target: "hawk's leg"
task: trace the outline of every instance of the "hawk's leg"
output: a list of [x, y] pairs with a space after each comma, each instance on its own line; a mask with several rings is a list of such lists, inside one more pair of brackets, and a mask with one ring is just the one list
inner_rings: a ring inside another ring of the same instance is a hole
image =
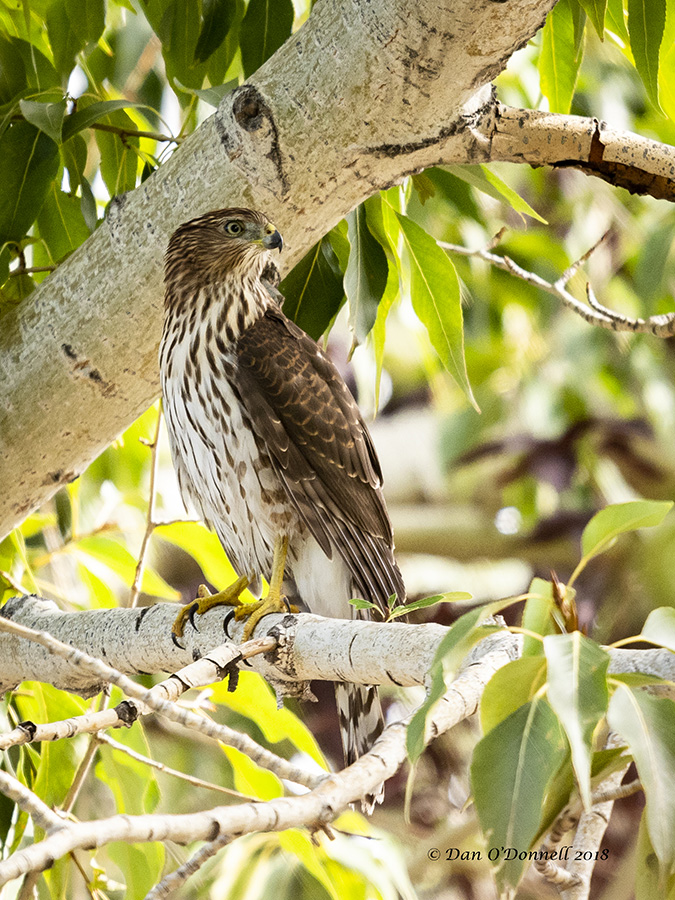
[[205, 585], [200, 585], [196, 599], [182, 608], [172, 626], [172, 638], [175, 644], [180, 646], [178, 639], [183, 636], [185, 625], [188, 619], [195, 628], [194, 615], [201, 615], [211, 608], [220, 605], [233, 606], [238, 609], [244, 606], [251, 606], [256, 604], [242, 604], [239, 598], [241, 593], [248, 587], [252, 580], [250, 576], [243, 576], [223, 590], [215, 594], [210, 594]]
[[280, 535], [275, 542], [272, 571], [269, 584], [269, 590], [266, 597], [252, 604], [240, 604], [235, 611], [235, 619], [248, 618], [243, 633], [243, 640], [246, 641], [250, 639], [260, 619], [269, 613], [299, 612], [298, 608], [288, 603], [281, 593], [288, 547], [288, 538], [284, 535]]

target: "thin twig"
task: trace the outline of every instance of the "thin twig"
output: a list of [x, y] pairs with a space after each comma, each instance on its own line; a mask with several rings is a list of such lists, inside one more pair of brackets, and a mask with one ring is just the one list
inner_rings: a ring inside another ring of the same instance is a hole
[[52, 272], [58, 267], [55, 265], [47, 265], [45, 266], [31, 266], [33, 267], [19, 266], [14, 269], [10, 270], [9, 275], [11, 277], [15, 277], [24, 274], [31, 274], [47, 272]]
[[156, 132], [141, 130], [131, 129], [99, 122], [95, 122], [90, 127], [93, 129], [113, 133], [119, 135], [124, 140], [127, 138], [147, 138], [162, 143], [167, 142], [179, 144], [183, 139], [179, 136], [175, 137]]
[[144, 755], [117, 741], [103, 732], [99, 732], [94, 736], [94, 740], [100, 743], [104, 743], [113, 749], [124, 753], [130, 757], [155, 769], [199, 787], [220, 792], [243, 800], [255, 802], [257, 798], [196, 777], [172, 768], [158, 761]]
[[234, 839], [232, 834], [224, 834], [205, 844], [183, 864], [176, 870], [168, 874], [145, 896], [144, 900], [162, 900], [180, 887], [220, 850]]
[[[607, 308], [598, 303], [593, 294], [591, 286], [587, 285], [588, 306], [581, 302], [567, 290], [567, 284], [580, 267], [606, 238], [606, 233], [554, 282], [550, 282], [538, 275], [523, 268], [506, 255], [502, 256], [489, 252], [495, 245], [496, 238], [485, 248], [471, 250], [460, 245], [439, 241], [438, 245], [449, 252], [468, 257], [479, 257], [495, 267], [508, 272], [516, 277], [557, 297], [568, 308], [588, 322], [602, 328], [616, 332], [649, 333], [657, 337], [666, 338], [675, 335], [675, 313], [652, 316], [646, 319], [626, 317]], [[503, 231], [496, 237], [502, 237]]]
[[154, 437], [149, 446], [151, 450], [151, 459], [149, 493], [146, 527], [140, 548], [139, 555], [130, 594], [129, 607], [135, 607], [138, 603], [145, 566], [146, 557], [151, 537], [156, 527], [155, 517], [156, 495], [155, 487], [159, 460], [159, 454], [158, 449], [162, 418], [162, 403], [160, 399], [158, 409], [156, 427]]
[[0, 792], [15, 803], [19, 808], [27, 813], [32, 819], [36, 826], [42, 828], [45, 832], [50, 833], [65, 826], [63, 819], [55, 813], [32, 791], [20, 782], [15, 777], [5, 770], [0, 770]]
[[[89, 744], [75, 774], [73, 781], [61, 808], [66, 814], [70, 813], [75, 803], [84, 782], [92, 766], [98, 747], [95, 736], [90, 739]], [[102, 712], [106, 709], [110, 696], [110, 688], [106, 684], [98, 705], [98, 712]]]

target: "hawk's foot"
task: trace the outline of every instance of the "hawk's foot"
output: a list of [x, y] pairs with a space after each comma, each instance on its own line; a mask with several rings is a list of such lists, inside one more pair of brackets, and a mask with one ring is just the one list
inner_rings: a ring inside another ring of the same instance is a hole
[[223, 590], [215, 594], [211, 594], [205, 585], [200, 585], [196, 599], [182, 608], [172, 626], [172, 640], [177, 646], [182, 647], [178, 640], [183, 636], [186, 622], [189, 621], [196, 630], [196, 625], [194, 619], [195, 615], [201, 615], [215, 606], [224, 605], [235, 607], [237, 614], [241, 608], [256, 606], [256, 604], [243, 604], [239, 596], [249, 585], [252, 579], [248, 576], [243, 576]]
[[288, 546], [287, 536], [279, 535], [275, 542], [269, 591], [266, 597], [252, 604], [242, 604], [235, 610], [235, 619], [239, 621], [243, 618], [248, 619], [243, 632], [243, 641], [249, 641], [260, 619], [271, 613], [299, 612], [298, 608], [290, 604], [281, 593]]
[[238, 621], [247, 618], [242, 637], [243, 642], [250, 640], [257, 625], [264, 616], [273, 613], [299, 613], [299, 608], [288, 602], [286, 598], [277, 593], [270, 591], [266, 597], [254, 603], [240, 604], [235, 611], [235, 619]]

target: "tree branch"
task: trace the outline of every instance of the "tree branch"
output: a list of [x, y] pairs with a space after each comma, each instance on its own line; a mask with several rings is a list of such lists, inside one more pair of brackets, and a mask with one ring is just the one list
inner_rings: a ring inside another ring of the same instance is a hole
[[[171, 840], [185, 845], [200, 840], [215, 841], [220, 837], [241, 835], [258, 831], [279, 831], [299, 826], [321, 828], [331, 822], [351, 803], [359, 799], [396, 773], [406, 758], [406, 722], [399, 722], [388, 726], [370, 751], [343, 771], [326, 777], [317, 787], [303, 795], [276, 799], [267, 802], [246, 803], [233, 807], [218, 807], [200, 813], [181, 815], [114, 816], [94, 822], [69, 823], [58, 831], [50, 832], [44, 840], [18, 852], [0, 864], [0, 886], [29, 872], [42, 871], [63, 855], [79, 848], [91, 849], [113, 841], [136, 842]], [[513, 635], [497, 635], [482, 642], [436, 707], [431, 717], [430, 735], [437, 736], [474, 713], [485, 686], [495, 672], [512, 659]]]
[[626, 317], [603, 306], [596, 299], [589, 282], [586, 286], [588, 305], [582, 303], [574, 297], [567, 288], [568, 283], [584, 261], [586, 261], [608, 235], [603, 235], [580, 259], [576, 261], [554, 282], [549, 282], [537, 274], [524, 269], [507, 256], [501, 256], [490, 252], [491, 248], [502, 235], [503, 229], [488, 248], [470, 250], [462, 246], [442, 241], [437, 242], [442, 248], [458, 255], [479, 257], [495, 267], [508, 272], [518, 278], [555, 296], [562, 301], [565, 306], [589, 323], [602, 328], [619, 332], [648, 333], [661, 338], [669, 338], [675, 334], [675, 312], [653, 316], [646, 319]]
[[549, 165], [560, 168], [575, 168], [636, 194], [644, 194], [671, 202], [675, 201], [675, 147], [645, 138], [634, 133], [614, 129], [607, 123], [596, 118], [564, 115], [498, 105], [489, 147], [489, 161], [526, 162], [533, 166]]

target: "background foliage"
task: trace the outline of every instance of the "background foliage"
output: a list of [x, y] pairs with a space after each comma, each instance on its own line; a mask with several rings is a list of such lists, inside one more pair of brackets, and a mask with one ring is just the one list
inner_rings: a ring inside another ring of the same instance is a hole
[[[609, 759], [598, 755], [598, 734], [609, 700], [604, 658], [597, 644], [644, 631], [654, 640], [668, 641], [670, 619], [645, 619], [654, 607], [673, 606], [675, 520], [671, 514], [659, 527], [628, 534], [578, 573], [575, 610], [589, 637], [562, 633], [548, 579], [552, 568], [565, 583], [579, 562], [581, 533], [593, 514], [610, 503], [673, 498], [675, 483], [674, 342], [594, 330], [531, 286], [474, 258], [451, 257], [436, 240], [479, 248], [506, 226], [497, 251], [552, 280], [609, 229], [609, 236], [571, 283], [581, 297], [586, 276], [604, 304], [633, 317], [670, 311], [675, 280], [673, 209], [572, 172], [477, 166], [432, 169], [367, 200], [319, 242], [283, 281], [287, 313], [317, 339], [333, 328], [330, 349], [367, 409], [383, 411], [375, 426], [405, 578], [413, 598], [458, 587], [482, 602], [533, 587], [525, 621], [548, 637], [501, 674], [482, 705], [482, 743], [478, 724], [467, 724], [431, 747], [417, 762], [409, 825], [402, 818], [404, 779], [392, 781], [372, 825], [353, 812], [341, 818], [337, 840], [315, 846], [302, 831], [240, 839], [202, 870], [184, 896], [260, 897], [273, 884], [275, 896], [393, 898], [492, 890], [486, 863], [427, 861], [428, 847], [485, 848], [479, 825], [530, 843], [578, 779], [583, 794]], [[109, 199], [146, 179], [232, 87], [243, 82], [312, 13], [309, 0], [23, 0], [0, 0], [0, 312], [19, 302], [98, 227]], [[513, 105], [594, 116], [664, 142], [675, 143], [675, 0], [560, 0], [537, 38], [516, 55], [498, 82], [500, 99]], [[77, 480], [0, 545], [3, 600], [21, 588], [52, 597], [67, 610], [128, 603], [147, 518], [149, 488], [157, 411], [150, 409]], [[84, 817], [114, 812], [187, 811], [227, 801], [218, 786], [263, 799], [280, 794], [283, 786], [232, 750], [190, 745], [156, 719], [113, 736], [120, 746], [95, 746], [86, 738], [11, 751], [3, 763], [50, 803]], [[221, 587], [233, 577], [216, 539], [197, 523], [184, 521], [165, 445], [159, 442], [155, 521], [150, 558], [139, 586], [143, 600], [191, 598], [200, 579]], [[290, 756], [340, 764], [329, 689], [321, 688], [319, 709], [288, 709], [278, 713], [268, 688], [249, 673], [233, 695], [218, 685], [193, 700], [196, 707]], [[186, 857], [186, 848], [115, 845], [57, 863], [38, 884], [40, 896], [143, 896], [163, 871]], [[631, 744], [647, 794], [661, 799], [666, 822], [673, 811], [673, 709], [613, 683], [609, 719]], [[624, 856], [621, 872], [653, 886], [652, 852], [670, 876], [673, 848], [647, 816], [638, 831], [641, 800], [628, 801], [606, 838], [611, 860], [596, 867], [598, 896]], [[59, 720], [93, 705], [41, 684], [26, 684], [2, 702], [4, 722]], [[521, 752], [547, 758], [524, 815], [511, 788], [489, 793], [486, 776]], [[6, 855], [34, 837], [28, 820], [0, 798], [0, 834]], [[580, 704], [573, 708], [559, 698], [570, 655], [581, 662]], [[647, 722], [646, 744], [659, 751], [661, 767], [651, 774], [639, 757], [636, 721]], [[147, 765], [148, 756], [209, 783], [198, 788]], [[448, 624], [468, 607], [459, 602], [416, 613]], [[389, 697], [392, 715], [411, 709], [424, 698], [409, 693]], [[467, 650], [483, 613], [474, 609], [462, 632]], [[500, 870], [502, 883], [518, 881], [522, 865]], [[471, 789], [470, 766], [478, 814], [462, 809]], [[528, 879], [523, 896], [545, 896], [543, 887]], [[514, 836], [508, 825], [517, 813], [523, 830]], [[440, 687], [453, 665], [440, 661]], [[521, 748], [526, 722], [534, 744]]]

